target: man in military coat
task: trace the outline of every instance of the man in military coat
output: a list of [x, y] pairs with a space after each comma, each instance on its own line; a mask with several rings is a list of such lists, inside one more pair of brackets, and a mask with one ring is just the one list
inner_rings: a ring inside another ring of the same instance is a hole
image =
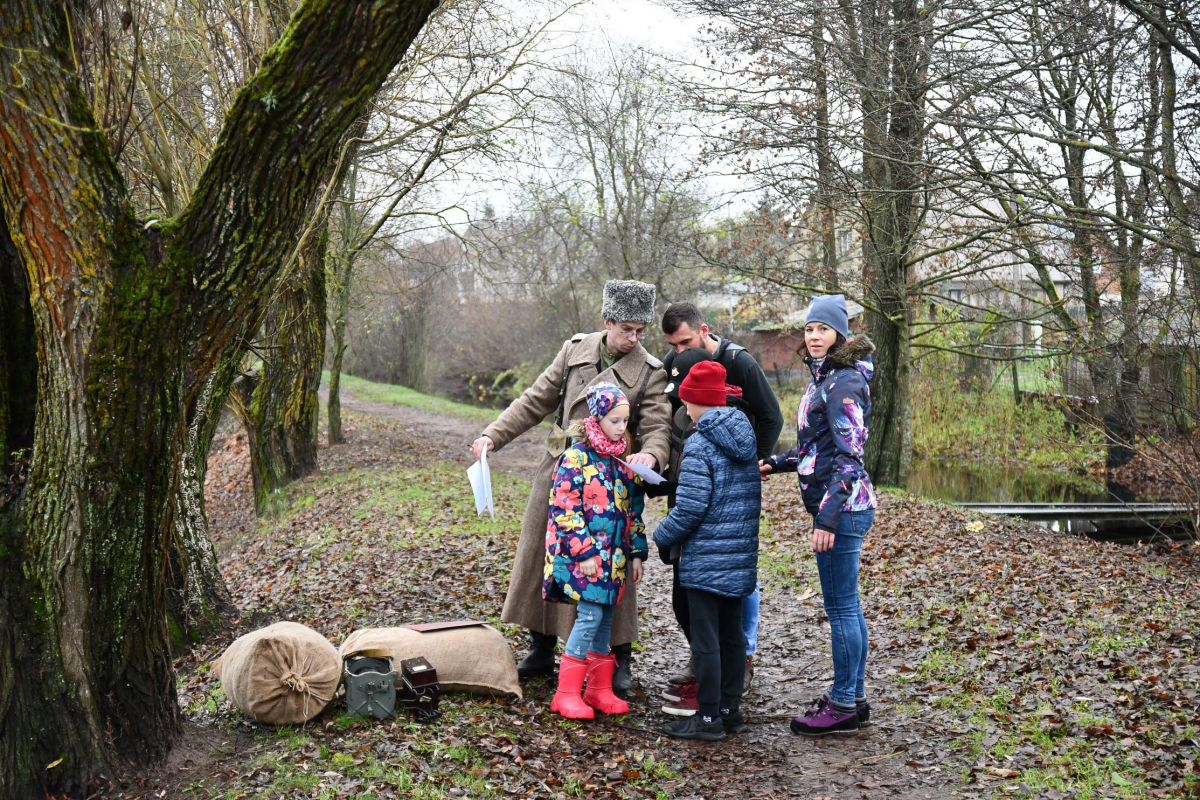
[[[551, 415], [555, 423], [547, 439], [547, 450], [536, 470], [502, 612], [502, 620], [530, 630], [531, 651], [517, 666], [521, 677], [553, 674], [557, 638], [567, 639], [575, 619], [575, 606], [542, 601], [542, 587], [546, 549], [545, 540], [551, 483], [557, 459], [569, 443], [563, 432], [571, 421], [587, 416], [586, 391], [589, 386], [605, 381], [617, 384], [630, 400], [631, 415], [629, 426], [634, 438], [633, 454], [625, 460], [658, 469], [667, 463], [670, 447], [670, 402], [664, 391], [668, 380], [660, 362], [640, 342], [654, 318], [655, 286], [631, 280], [609, 280], [604, 288], [602, 311], [604, 330], [576, 335], [564, 343], [550, 367], [470, 445], [477, 459], [487, 450], [498, 450]], [[615, 613], [611, 635], [612, 648], [617, 657], [618, 669], [614, 677], [614, 688], [627, 691], [631, 685], [631, 644], [637, 637], [637, 587], [631, 584]]]

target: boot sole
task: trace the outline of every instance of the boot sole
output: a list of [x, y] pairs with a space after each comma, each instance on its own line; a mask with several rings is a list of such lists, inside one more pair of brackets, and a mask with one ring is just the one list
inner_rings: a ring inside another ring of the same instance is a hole
[[557, 708], [552, 704], [550, 708], [551, 711], [558, 714], [564, 718], [576, 720], [594, 720], [594, 713], [591, 715], [581, 715], [577, 716], [570, 714], [559, 708]]
[[664, 733], [674, 738], [690, 740], [711, 741], [720, 741], [726, 738], [725, 732], [715, 733], [699, 732], [693, 735], [682, 735], [668, 732], [664, 729]]
[[530, 678], [541, 677], [550, 677], [556, 674], [556, 669], [553, 665], [549, 667], [523, 671], [519, 669], [517, 670], [518, 678], [522, 680]]
[[831, 735], [853, 735], [858, 733], [861, 728], [857, 728], [842, 730], [831, 730], [818, 732], [812, 731], [805, 731], [795, 726], [791, 727], [792, 732], [798, 735], [806, 736], [816, 738]]
[[664, 714], [679, 717], [688, 717], [693, 716], [698, 712], [693, 709], [671, 709], [664, 706], [661, 710]]

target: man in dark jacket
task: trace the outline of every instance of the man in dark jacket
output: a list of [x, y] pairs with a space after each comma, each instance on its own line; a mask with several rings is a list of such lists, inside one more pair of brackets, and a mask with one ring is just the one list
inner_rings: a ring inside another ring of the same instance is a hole
[[[763, 370], [751, 354], [743, 347], [711, 333], [698, 307], [691, 302], [678, 302], [667, 307], [662, 319], [662, 328], [673, 350], [662, 359], [669, 381], [683, 380], [677, 361], [688, 348], [702, 348], [726, 369], [728, 384], [741, 389], [743, 408], [755, 432], [757, 453], [760, 460], [771, 456], [783, 427], [783, 418], [777, 399]], [[759, 615], [759, 593], [757, 589], [743, 603], [744, 625], [747, 641], [744, 693], [751, 691], [753, 676], [753, 656], [756, 650]], [[679, 689], [670, 689], [666, 698], [687, 711], [696, 704], [690, 693], [693, 688], [691, 668], [672, 677], [670, 682]], [[672, 398], [673, 413], [679, 409], [678, 399]]]
[[742, 389], [742, 398], [748, 406], [756, 438], [756, 449], [760, 461], [773, 454], [784, 423], [777, 399], [763, 370], [751, 354], [743, 347], [711, 333], [698, 307], [691, 302], [679, 302], [669, 306], [662, 317], [662, 329], [673, 350], [663, 357], [663, 365], [671, 381], [674, 361], [682, 351], [694, 347], [703, 347], [726, 369], [728, 384]]
[[695, 364], [679, 388], [679, 397], [696, 423], [696, 431], [685, 443], [674, 507], [653, 536], [660, 548], [680, 544], [680, 582], [689, 594], [693, 662], [697, 680], [698, 713], [664, 726], [665, 733], [680, 738], [718, 740], [745, 727], [740, 708], [744, 667], [745, 639], [742, 629], [741, 601], [755, 589], [757, 578], [758, 531], [761, 501], [761, 483], [753, 429], [742, 412], [726, 407], [726, 371], [714, 361]]

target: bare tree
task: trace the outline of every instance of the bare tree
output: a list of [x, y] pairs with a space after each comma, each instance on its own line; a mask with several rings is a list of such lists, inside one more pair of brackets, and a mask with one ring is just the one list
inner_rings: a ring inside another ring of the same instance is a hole
[[[550, 7], [525, 24], [511, 25], [513, 15], [500, 8], [498, 0], [461, 0], [443, 5], [396, 74], [375, 100], [375, 111], [363, 140], [350, 154], [350, 174], [338, 199], [327, 266], [332, 310], [330, 325], [332, 354], [329, 398], [330, 442], [341, 441], [340, 377], [347, 347], [346, 334], [357, 262], [373, 248], [377, 254], [395, 253], [424, 232], [454, 230], [450, 214], [463, 211], [458, 198], [446, 195], [481, 171], [495, 170], [511, 155], [513, 130], [529, 122], [531, 72], [539, 67], [537, 47], [550, 23], [564, 13], [565, 7]], [[369, 291], [378, 301], [393, 303], [397, 287], [374, 283]], [[425, 285], [425, 275], [395, 276], [399, 286]], [[401, 258], [388, 261], [402, 272], [407, 259]], [[413, 361], [424, 362], [424, 350], [419, 347]], [[407, 344], [420, 345], [420, 336], [410, 339]]]

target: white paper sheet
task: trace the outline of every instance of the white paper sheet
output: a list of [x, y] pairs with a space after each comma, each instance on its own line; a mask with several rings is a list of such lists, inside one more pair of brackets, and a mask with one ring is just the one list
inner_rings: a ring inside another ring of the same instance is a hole
[[639, 464], [631, 463], [618, 459], [621, 463], [626, 465], [647, 483], [651, 485], [657, 485], [662, 483], [666, 480], [663, 476], [646, 466]]
[[485, 451], [481, 459], [467, 469], [467, 474], [474, 496], [477, 511], [477, 515], [482, 514], [486, 508], [494, 522], [494, 509], [490, 471], [487, 463]]

